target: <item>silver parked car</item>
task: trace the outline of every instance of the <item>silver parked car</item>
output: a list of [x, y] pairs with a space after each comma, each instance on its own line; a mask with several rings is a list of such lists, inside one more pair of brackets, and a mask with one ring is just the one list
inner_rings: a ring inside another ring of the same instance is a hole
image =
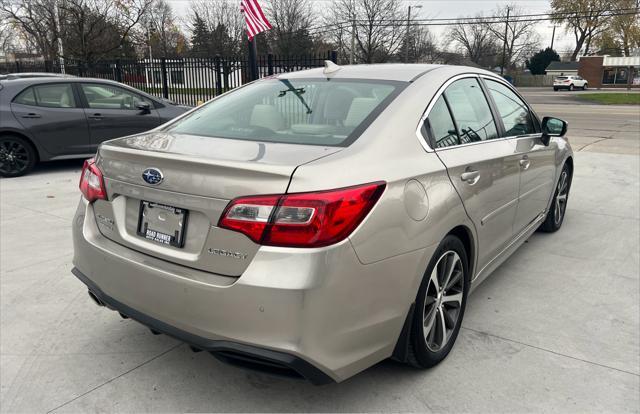
[[83, 170], [79, 189], [83, 192], [73, 223], [75, 275], [86, 285], [93, 300], [150, 327], [152, 332], [170, 335], [228, 361], [299, 375], [319, 384], [345, 379], [388, 357], [426, 369], [445, 359], [458, 335], [469, 293], [538, 229], [554, 232], [563, 224], [573, 169], [572, 151], [565, 137], [567, 123], [553, 117], [540, 120], [522, 97], [505, 81], [489, 72], [473, 68], [429, 65], [373, 65], [328, 67], [270, 77], [234, 90], [150, 132], [104, 142]]

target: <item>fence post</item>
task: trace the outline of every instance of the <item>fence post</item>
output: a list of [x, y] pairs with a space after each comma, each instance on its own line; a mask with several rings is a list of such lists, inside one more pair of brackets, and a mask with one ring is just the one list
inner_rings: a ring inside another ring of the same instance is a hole
[[16, 69], [16, 73], [19, 73], [20, 71], [20, 67], [19, 62], [17, 59], [15, 62]]
[[120, 59], [117, 59], [115, 65], [115, 80], [118, 82], [122, 83], [122, 75], [121, 64]]
[[338, 64], [337, 59], [337, 51], [333, 50], [329, 52], [330, 56], [330, 59], [333, 63]]
[[272, 53], [268, 53], [267, 57], [268, 75], [270, 76], [274, 74], [274, 61], [273, 63], [274, 58]]
[[161, 61], [161, 69], [162, 87], [163, 98], [167, 99], [169, 98], [168, 87], [167, 71], [166, 62], [166, 58], [162, 56]]
[[216, 92], [216, 96], [221, 95], [222, 93], [222, 76], [221, 63], [221, 59], [220, 55], [216, 54], [214, 58], [215, 81]]

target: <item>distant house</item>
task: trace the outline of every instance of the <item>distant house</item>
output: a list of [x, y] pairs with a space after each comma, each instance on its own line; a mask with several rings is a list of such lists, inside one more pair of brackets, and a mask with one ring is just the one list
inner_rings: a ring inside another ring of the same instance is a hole
[[578, 71], [579, 63], [577, 62], [561, 62], [555, 61], [550, 63], [546, 70], [546, 75], [559, 76], [565, 76], [578, 75]]

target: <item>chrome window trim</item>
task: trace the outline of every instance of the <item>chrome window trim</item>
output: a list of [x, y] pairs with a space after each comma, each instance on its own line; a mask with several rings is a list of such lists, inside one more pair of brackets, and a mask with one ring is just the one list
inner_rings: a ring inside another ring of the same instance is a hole
[[[456, 81], [465, 78], [472, 78], [479, 79], [479, 75], [475, 73], [466, 73], [464, 74], [459, 74], [451, 78], [444, 83], [433, 96], [426, 109], [421, 117], [416, 129], [416, 135], [422, 147], [428, 152], [433, 152], [436, 150], [431, 147], [426, 137], [422, 134], [421, 130], [432, 109], [437, 101], [444, 92], [446, 88]], [[457, 148], [468, 144], [460, 144], [462, 145], [451, 146]]]
[[424, 124], [436, 102], [442, 95], [448, 86], [458, 80], [468, 78], [474, 78], [480, 80], [480, 78], [499, 82], [506, 86], [518, 96], [524, 103], [530, 112], [534, 115], [541, 127], [540, 117], [535, 112], [523, 96], [507, 81], [499, 77], [485, 74], [473, 73], [466, 73], [457, 75], [451, 78], [444, 83], [433, 96], [422, 116], [417, 126], [415, 134], [420, 144], [426, 152], [444, 151], [463, 147], [507, 140], [534, 137], [540, 137], [541, 133], [528, 134], [524, 135], [504, 137], [481, 141], [477, 142], [473, 142], [435, 149], [429, 145], [428, 138], [423, 135], [421, 131]]

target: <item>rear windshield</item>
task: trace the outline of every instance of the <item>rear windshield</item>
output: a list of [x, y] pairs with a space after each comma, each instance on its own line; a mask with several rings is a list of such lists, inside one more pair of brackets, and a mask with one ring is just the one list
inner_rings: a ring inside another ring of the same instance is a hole
[[202, 107], [186, 117], [167, 127], [167, 131], [205, 136], [245, 140], [332, 146], [346, 146], [353, 142], [376, 117], [407, 84], [403, 82], [370, 80], [284, 79], [267, 79], [238, 89]]
[[555, 79], [560, 80], [565, 80], [569, 78], [566, 76], [560, 76]]

